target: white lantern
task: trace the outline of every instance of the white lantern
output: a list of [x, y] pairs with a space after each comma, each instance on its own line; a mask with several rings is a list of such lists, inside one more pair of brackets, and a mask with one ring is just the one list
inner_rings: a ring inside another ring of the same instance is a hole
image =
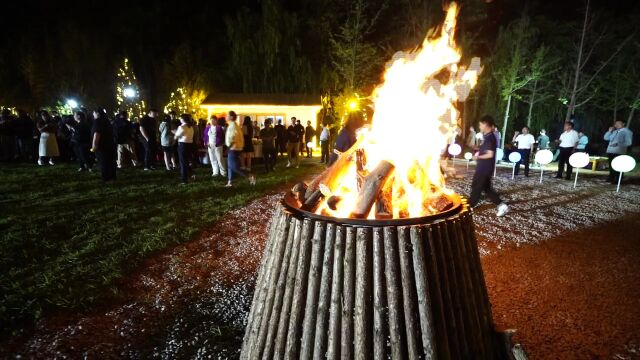
[[497, 148], [496, 151], [496, 162], [497, 162], [503, 159], [504, 155], [504, 152], [502, 148]]
[[456, 143], [452, 144], [448, 147], [448, 153], [452, 156], [456, 156], [460, 154], [462, 150], [461, 146], [458, 144], [454, 144]]
[[515, 163], [519, 162], [521, 159], [522, 158], [520, 153], [516, 151], [510, 153], [508, 158], [510, 162]]
[[576, 174], [573, 187], [575, 188], [576, 186], [580, 168], [587, 166], [590, 160], [588, 154], [583, 152], [576, 152], [570, 156], [569, 161], [570, 165], [576, 168]]
[[536, 163], [540, 164], [540, 168], [541, 170], [539, 183], [542, 183], [544, 169], [544, 165], [546, 165], [552, 162], [553, 158], [553, 153], [549, 150], [544, 149], [546, 150], [541, 150], [536, 153], [535, 158]]
[[636, 162], [634, 158], [630, 156], [626, 155], [620, 155], [615, 157], [611, 163], [611, 167], [616, 171], [620, 173], [619, 176], [616, 192], [619, 192], [620, 185], [622, 177], [622, 173], [631, 171], [636, 167]]
[[471, 152], [467, 152], [464, 154], [464, 158], [467, 160], [471, 160], [473, 158], [473, 154]]

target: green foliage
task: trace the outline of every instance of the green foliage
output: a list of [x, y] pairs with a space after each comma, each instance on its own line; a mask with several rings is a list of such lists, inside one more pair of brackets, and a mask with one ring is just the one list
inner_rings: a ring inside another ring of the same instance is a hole
[[233, 189], [224, 188], [225, 180], [211, 180], [210, 169], [196, 169], [199, 178], [185, 187], [178, 186], [177, 172], [122, 170], [116, 183], [104, 185], [97, 174], [76, 173], [74, 166], [36, 167], [32, 165], [4, 166], [0, 168], [0, 267], [0, 330], [6, 337], [50, 311], [66, 309], [84, 309], [93, 304], [117, 297], [118, 291], [115, 281], [131, 270], [150, 254], [190, 239], [231, 209], [235, 209], [285, 183], [315, 171], [317, 165], [303, 163], [300, 169], [288, 169], [258, 177], [258, 186], [252, 187], [240, 179]]

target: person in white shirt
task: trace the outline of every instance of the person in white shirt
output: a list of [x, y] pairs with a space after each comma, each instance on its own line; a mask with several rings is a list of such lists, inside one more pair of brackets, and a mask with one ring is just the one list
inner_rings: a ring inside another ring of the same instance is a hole
[[211, 122], [208, 128], [208, 141], [207, 148], [212, 169], [212, 176], [216, 177], [220, 175], [223, 177], [227, 177], [226, 168], [226, 164], [223, 155], [223, 147], [225, 144], [224, 127], [223, 129], [224, 119], [219, 119], [214, 114], [210, 120]]
[[196, 175], [192, 175], [191, 162], [191, 158], [194, 133], [194, 127], [193, 127], [190, 115], [186, 114], [182, 114], [180, 117], [180, 126], [176, 129], [175, 138], [178, 143], [178, 154], [180, 166], [181, 185], [187, 184], [187, 183], [190, 174], [193, 179]]
[[[229, 120], [225, 136], [225, 142], [228, 148], [227, 168], [228, 182], [226, 187], [231, 187], [234, 173], [246, 178], [247, 176], [240, 168], [240, 159], [239, 157], [244, 148], [244, 137], [243, 132], [239, 125], [236, 123], [237, 119], [237, 115], [234, 111], [230, 111], [228, 116]], [[255, 175], [249, 175], [249, 181], [251, 185], [255, 185]]]
[[326, 164], [330, 163], [329, 162], [329, 154], [330, 136], [330, 132], [329, 128], [327, 124], [323, 124], [323, 128], [319, 138], [321, 146], [321, 157], [320, 162]]
[[558, 170], [556, 178], [562, 178], [566, 164], [567, 173], [565, 179], [569, 180], [571, 177], [573, 169], [568, 160], [574, 151], [579, 139], [578, 133], [573, 129], [574, 125], [570, 122], [566, 122], [564, 126], [564, 132], [560, 135], [558, 148], [560, 152], [558, 159]]
[[525, 177], [529, 177], [529, 171], [530, 157], [535, 143], [535, 139], [533, 135], [529, 133], [529, 128], [525, 126], [522, 130], [522, 133], [515, 138], [515, 142], [517, 143], [517, 149], [521, 156], [521, 160], [515, 164], [515, 175], [517, 176], [519, 172], [520, 164], [524, 164], [525, 168], [524, 173]]

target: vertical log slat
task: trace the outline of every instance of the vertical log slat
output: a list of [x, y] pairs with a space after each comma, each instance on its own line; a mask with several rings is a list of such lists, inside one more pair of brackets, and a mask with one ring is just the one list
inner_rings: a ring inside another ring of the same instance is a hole
[[419, 359], [422, 346], [421, 341], [419, 319], [418, 321], [417, 296], [416, 291], [415, 278], [413, 269], [409, 228], [407, 227], [398, 227], [398, 252], [399, 256], [403, 305], [408, 358], [411, 360]]
[[386, 287], [385, 281], [384, 254], [384, 236], [383, 229], [378, 227], [373, 229], [373, 312], [374, 310], [373, 323], [374, 328], [373, 331], [373, 359], [378, 360], [387, 359], [387, 349], [388, 321], [385, 314], [386, 302], [386, 293], [384, 290]]
[[436, 345], [434, 332], [435, 328], [433, 320], [431, 295], [429, 293], [429, 284], [424, 245], [423, 227], [413, 226], [410, 230], [411, 243], [413, 250], [413, 263], [415, 274], [415, 282], [417, 295], [420, 325], [422, 340], [422, 354], [427, 360], [436, 358]]
[[322, 263], [322, 271], [320, 289], [318, 300], [317, 317], [315, 327], [315, 334], [313, 358], [317, 360], [324, 359], [326, 352], [326, 345], [328, 333], [328, 318], [330, 305], [331, 287], [331, 282], [333, 271], [334, 243], [336, 234], [336, 225], [328, 222], [326, 232], [326, 242], [324, 246], [324, 253]]
[[358, 227], [356, 235], [356, 269], [354, 321], [354, 358], [360, 360], [369, 360], [372, 356], [373, 341], [372, 336], [372, 310], [371, 305], [373, 275], [372, 270], [371, 248], [372, 236], [371, 228], [367, 227]]
[[316, 221], [315, 228], [312, 240], [312, 246], [311, 259], [307, 283], [305, 311], [303, 325], [300, 358], [309, 359], [313, 356], [314, 339], [316, 320], [316, 312], [318, 304], [318, 299], [322, 270], [321, 268], [325, 238], [326, 223], [323, 221]]
[[354, 334], [353, 323], [353, 313], [355, 297], [355, 255], [356, 229], [353, 227], [347, 227], [345, 244], [344, 267], [343, 301], [342, 310], [342, 322], [341, 359], [353, 359], [353, 338]]
[[401, 285], [397, 244], [397, 232], [395, 227], [384, 227], [384, 248], [385, 270], [385, 278], [387, 286], [388, 315], [389, 319], [389, 335], [391, 350], [391, 359], [404, 359], [406, 353], [404, 338], [404, 318], [402, 312]]
[[337, 226], [336, 231], [334, 260], [333, 263], [333, 275], [331, 287], [331, 303], [329, 313], [329, 325], [327, 351], [327, 359], [337, 359], [340, 355], [340, 344], [342, 339], [341, 326], [342, 302], [343, 292], [342, 285], [343, 287], [344, 264], [345, 238], [346, 230], [344, 226]]

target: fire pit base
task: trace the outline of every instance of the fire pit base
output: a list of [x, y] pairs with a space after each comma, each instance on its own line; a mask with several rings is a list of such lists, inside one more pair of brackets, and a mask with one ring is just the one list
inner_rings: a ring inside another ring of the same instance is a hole
[[395, 225], [390, 221], [383, 223], [362, 221], [358, 224], [347, 224], [338, 219], [328, 219], [294, 209], [284, 203], [275, 212], [258, 277], [243, 344], [241, 357], [245, 359], [272, 358], [386, 359], [451, 358], [495, 359], [503, 357], [504, 348], [494, 330], [488, 298], [474, 233], [472, 216], [466, 201], [460, 198], [457, 210], [443, 218], [439, 216], [423, 218], [419, 224]]

